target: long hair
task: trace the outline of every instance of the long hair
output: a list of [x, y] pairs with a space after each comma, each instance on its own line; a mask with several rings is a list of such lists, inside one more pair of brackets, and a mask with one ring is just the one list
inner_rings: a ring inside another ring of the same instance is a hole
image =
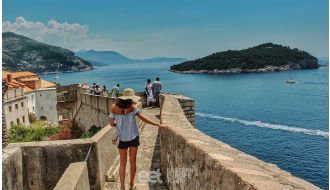
[[116, 104], [116, 106], [117, 106], [122, 109], [126, 109], [130, 108], [133, 104], [133, 101], [131, 99], [123, 100], [118, 98], [118, 100]]

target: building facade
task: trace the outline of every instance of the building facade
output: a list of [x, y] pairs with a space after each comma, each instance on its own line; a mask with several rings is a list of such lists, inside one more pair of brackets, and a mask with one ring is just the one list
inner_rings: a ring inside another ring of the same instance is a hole
[[28, 97], [24, 96], [24, 92], [23, 88], [19, 88], [15, 89], [10, 89], [5, 93], [4, 100], [4, 105], [7, 129], [8, 129], [13, 125], [23, 125], [28, 126], [29, 124], [29, 118], [27, 104], [27, 98]]
[[[35, 98], [34, 112], [37, 119], [44, 119], [50, 121], [55, 124], [58, 124], [57, 104], [57, 95], [56, 88], [46, 88], [44, 89], [39, 89], [34, 92]], [[33, 99], [33, 95], [32, 93], [32, 97]]]
[[58, 124], [57, 103], [56, 85], [40, 78], [39, 76], [33, 73], [29, 72], [17, 72], [11, 73], [3, 70], [2, 74], [3, 80], [8, 81], [10, 85], [14, 88], [22, 88], [24, 96], [26, 100], [25, 106], [29, 113], [33, 113], [37, 119], [47, 120], [55, 124]]

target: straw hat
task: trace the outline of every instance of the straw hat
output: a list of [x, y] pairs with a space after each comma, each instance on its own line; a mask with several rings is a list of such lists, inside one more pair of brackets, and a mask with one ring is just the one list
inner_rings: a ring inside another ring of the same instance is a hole
[[123, 95], [117, 98], [124, 100], [130, 99], [134, 101], [135, 102], [137, 102], [141, 97], [135, 95], [134, 90], [130, 88], [126, 88], [125, 90], [124, 88]]

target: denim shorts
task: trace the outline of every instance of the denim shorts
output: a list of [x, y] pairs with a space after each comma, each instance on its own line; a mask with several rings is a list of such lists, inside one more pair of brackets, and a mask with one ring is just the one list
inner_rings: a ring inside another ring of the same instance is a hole
[[130, 147], [138, 147], [140, 145], [139, 140], [139, 136], [135, 137], [133, 140], [129, 141], [120, 141], [118, 147], [118, 149], [126, 149]]

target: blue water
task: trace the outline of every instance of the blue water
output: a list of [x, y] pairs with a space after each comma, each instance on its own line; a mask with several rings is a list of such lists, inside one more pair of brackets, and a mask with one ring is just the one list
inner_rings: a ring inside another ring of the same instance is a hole
[[[138, 91], [143, 91], [147, 77], [153, 79], [158, 75], [161, 79], [165, 91], [176, 92], [186, 95], [196, 100], [196, 126], [203, 132], [240, 150], [257, 157], [262, 160], [276, 164], [281, 168], [318, 186], [328, 190], [328, 157], [329, 151], [328, 142], [329, 138], [328, 127], [329, 104], [328, 87], [328, 67], [321, 67], [316, 70], [306, 70], [292, 71], [292, 76], [298, 82], [293, 85], [285, 83], [289, 76], [289, 72], [267, 73], [236, 74], [214, 75], [178, 74], [167, 71], [171, 63], [157, 63], [153, 64], [135, 64], [115, 65], [99, 68], [93, 71], [74, 73], [60, 73], [58, 81], [62, 84], [76, 83], [85, 81], [89, 83], [96, 82], [111, 87], [117, 83], [121, 83], [121, 90], [127, 87], [131, 87]], [[43, 76], [46, 80], [54, 81], [54, 75]]]

